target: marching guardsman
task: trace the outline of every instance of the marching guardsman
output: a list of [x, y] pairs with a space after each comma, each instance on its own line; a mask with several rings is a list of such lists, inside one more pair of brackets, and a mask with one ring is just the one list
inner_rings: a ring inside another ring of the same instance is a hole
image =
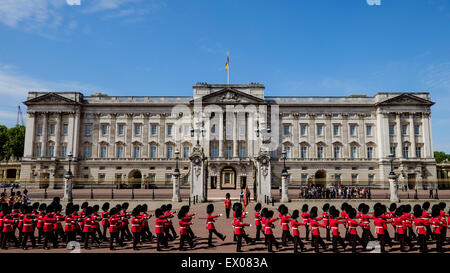
[[[83, 235], [84, 243], [84, 248], [87, 250], [91, 249], [89, 246], [89, 239], [90, 237], [93, 242], [95, 239], [99, 239], [95, 238], [94, 229], [94, 218], [92, 214], [93, 214], [93, 207], [89, 206], [85, 208], [84, 213], [84, 222], [83, 229], [84, 237]], [[100, 244], [97, 240], [98, 245]]]
[[311, 227], [312, 233], [312, 242], [311, 242], [315, 249], [315, 252], [318, 253], [319, 251], [319, 243], [325, 251], [327, 248], [324, 242], [320, 235], [319, 227], [325, 228], [325, 226], [324, 225], [319, 223], [316, 219], [318, 215], [317, 214], [317, 207], [313, 207], [310, 212], [309, 219], [309, 223]]
[[148, 241], [152, 241], [153, 237], [153, 235], [150, 230], [148, 220], [153, 216], [147, 212], [148, 209], [147, 204], [143, 204], [141, 207], [140, 214], [140, 216], [143, 220], [143, 226], [141, 234], [141, 237], [142, 241], [146, 241], [148, 238]]
[[287, 241], [293, 239], [291, 234], [290, 233], [289, 226], [291, 218], [288, 214], [288, 208], [285, 206], [284, 206], [280, 208], [280, 213], [281, 217], [280, 219], [280, 223], [282, 227], [282, 244], [283, 246], [287, 246]]
[[380, 206], [375, 206], [374, 208], [374, 212], [375, 220], [374, 218], [375, 231], [377, 235], [378, 241], [380, 242], [381, 252], [385, 252], [386, 236], [385, 234], [388, 232], [387, 229], [387, 224], [393, 222], [390, 220], [385, 219], [383, 208]]
[[[98, 212], [100, 208], [99, 205], [94, 205], [93, 208], [93, 212], [92, 217], [94, 221], [93, 230], [93, 237], [94, 237], [96, 241], [102, 241], [103, 235], [100, 228], [100, 222], [102, 219]], [[97, 236], [96, 234], [98, 234], [98, 238]]]
[[403, 212], [403, 206], [400, 206], [395, 212], [395, 217], [393, 223], [395, 226], [397, 231], [398, 237], [399, 242], [400, 240], [400, 247], [402, 252], [404, 251], [404, 247], [405, 241], [409, 246], [410, 250], [412, 250], [414, 246], [410, 240], [410, 238], [406, 236], [407, 228], [406, 220], [413, 220], [409, 218], [405, 219], [405, 216]]
[[121, 236], [120, 236], [122, 243], [124, 240], [126, 236], [128, 241], [130, 241], [132, 238], [131, 231], [130, 233], [129, 226], [129, 222], [128, 218], [132, 215], [129, 213], [127, 213], [127, 210], [129, 206], [129, 204], [130, 203], [126, 202], [121, 205], [122, 210], [122, 213], [118, 215], [121, 217], [121, 226], [120, 228]]
[[255, 206], [255, 215], [254, 213], [255, 218], [256, 234], [255, 241], [259, 241], [260, 239], [260, 235], [262, 228], [261, 215], [260, 213], [262, 206], [260, 203], [257, 203]]
[[73, 221], [73, 226], [72, 224], [73, 232], [73, 237], [76, 241], [76, 236], [79, 235], [80, 235], [82, 241], [84, 235], [83, 234], [81, 227], [80, 228], [81, 217], [79, 214], [79, 210], [80, 206], [77, 204], [75, 205], [73, 205], [72, 210], [73, 211], [71, 217], [72, 215]]
[[419, 248], [421, 253], [427, 252], [428, 250], [426, 239], [426, 230], [425, 226], [430, 224], [429, 220], [427, 219], [423, 219], [422, 216], [422, 209], [420, 205], [414, 207], [414, 217], [413, 221], [416, 229], [418, 238], [417, 239], [417, 244], [419, 244]]
[[432, 209], [430, 223], [431, 221], [431, 226], [433, 229], [434, 236], [436, 240], [436, 250], [439, 252], [443, 252], [443, 248], [442, 247], [444, 242], [443, 240], [443, 236], [441, 236], [442, 232], [442, 229], [447, 227], [447, 223], [443, 221], [440, 217], [440, 209], [438, 205], [433, 205]]
[[262, 231], [263, 234], [265, 238], [265, 245], [267, 245], [267, 240], [268, 240], [266, 235], [265, 232], [265, 219], [266, 221], [265, 215], [267, 214], [268, 210], [268, 208], [263, 208], [261, 211], [260, 215], [261, 215]]
[[273, 234], [274, 222], [278, 220], [280, 218], [274, 218], [272, 219], [274, 212], [270, 210], [265, 213], [265, 233], [267, 238], [268, 248], [268, 252], [273, 252], [272, 247], [272, 246], [274, 243], [277, 250], [281, 247], [280, 246], [278, 242], [275, 238]]
[[41, 239], [44, 235], [44, 229], [43, 231], [44, 226], [44, 222], [45, 212], [47, 207], [45, 203], [41, 203], [39, 207], [39, 213], [37, 216], [37, 223], [36, 227], [38, 230], [38, 244], [41, 244]]
[[299, 216], [299, 212], [298, 210], [294, 210], [290, 220], [293, 232], [294, 242], [294, 253], [298, 253], [298, 245], [300, 245], [301, 251], [304, 251], [305, 249], [304, 243], [302, 241], [300, 237], [299, 229], [298, 227], [302, 225], [306, 225], [302, 222], [298, 222], [297, 220]]
[[66, 215], [64, 219], [65, 225], [64, 224], [65, 239], [65, 243], [67, 244], [72, 241], [74, 241], [76, 240], [76, 236], [74, 232], [74, 225], [76, 221], [76, 219], [72, 217], [73, 209], [73, 205], [72, 203], [68, 203], [66, 206], [65, 213]]
[[325, 203], [322, 208], [322, 217], [318, 218], [318, 220], [319, 220], [323, 219], [323, 223], [326, 227], [326, 240], [329, 241], [331, 240], [330, 234], [329, 215], [329, 210], [330, 206], [329, 203]]
[[359, 241], [360, 244], [363, 245], [363, 241], [361, 239], [358, 235], [357, 230], [356, 230], [358, 226], [364, 226], [364, 224], [359, 222], [355, 220], [355, 218], [357, 214], [356, 209], [352, 208], [348, 208], [348, 215], [349, 219], [346, 221], [348, 222], [349, 234], [350, 245], [352, 246], [352, 252], [355, 253], [356, 251], [356, 241]]
[[[185, 222], [191, 222], [193, 217], [196, 215], [194, 214], [188, 214], [190, 207], [188, 206], [184, 206], [186, 211], [185, 216], [183, 219]], [[186, 229], [188, 234], [192, 239], [196, 238], [196, 237], [191, 228], [189, 224]]]
[[[81, 213], [80, 211], [79, 215], [80, 231], [83, 231], [84, 229], [85, 220], [87, 207], [89, 206], [89, 203], [87, 202], [83, 202], [81, 206]], [[81, 241], [84, 242], [84, 236], [86, 235], [85, 232], [81, 232]]]
[[162, 243], [166, 249], [168, 247], [168, 243], [166, 239], [165, 241], [164, 234], [164, 224], [167, 220], [163, 217], [163, 213], [161, 209], [159, 208], [155, 210], [155, 233], [157, 237], [157, 251], [161, 251], [161, 245]]
[[[448, 224], [446, 217], [447, 216], [445, 212], [446, 204], [445, 202], [441, 202], [438, 204], [440, 211], [440, 218], [444, 223]], [[441, 229], [441, 237], [444, 237], [440, 239], [443, 243], [446, 241], [447, 227], [445, 224]]]
[[3, 215], [4, 213], [3, 222], [3, 228], [2, 245], [2, 249], [6, 250], [7, 249], [8, 249], [7, 245], [10, 240], [14, 241], [16, 247], [18, 247], [19, 243], [15, 237], [13, 233], [14, 228], [13, 230], [14, 225], [19, 221], [13, 219], [11, 215], [11, 210], [9, 206], [3, 206]]
[[346, 223], [346, 220], [342, 220], [338, 219], [339, 217], [339, 211], [334, 208], [336, 207], [332, 206], [329, 211], [330, 220], [329, 222], [331, 231], [333, 252], [338, 252], [337, 246], [339, 242], [345, 251], [346, 245], [344, 241], [341, 237], [339, 231], [339, 224], [343, 224]]
[[[431, 216], [428, 212], [429, 206], [430, 208], [430, 203], [427, 201], [423, 203], [422, 208], [422, 218], [430, 220]], [[434, 235], [432, 231], [430, 226], [426, 226], [426, 233], [427, 231], [426, 238], [428, 240], [430, 240], [430, 238], [434, 239]]]
[[212, 243], [212, 235], [213, 233], [223, 241], [225, 240], [226, 236], [225, 236], [218, 232], [217, 231], [214, 224], [216, 218], [220, 216], [222, 216], [222, 214], [220, 214], [212, 215], [212, 214], [214, 211], [214, 206], [213, 204], [209, 204], [207, 207], [207, 215], [206, 219], [208, 232], [209, 232], [208, 241], [208, 247], [215, 247]]
[[342, 219], [346, 220], [346, 223], [344, 224], [345, 230], [345, 235], [344, 239], [345, 241], [349, 241], [349, 232], [348, 223], [347, 221], [349, 217], [348, 216], [347, 210], [349, 205], [347, 204], [349, 203], [344, 202], [341, 206], [341, 212], [340, 219]]
[[0, 205], [0, 248], [3, 241], [3, 230], [4, 224], [3, 226], [4, 216], [4, 210], [7, 205], [5, 202], [1, 202]]
[[54, 212], [54, 207], [50, 205], [46, 207], [46, 214], [44, 218], [43, 219], [43, 231], [45, 236], [44, 240], [44, 244], [43, 248], [47, 250], [49, 249], [48, 244], [49, 240], [50, 241], [54, 244], [53, 245], [54, 248], [58, 248], [57, 242], [56, 242], [53, 228], [56, 221], [56, 220]]
[[114, 240], [116, 241], [116, 245], [118, 245], [123, 246], [123, 242], [120, 240], [119, 235], [120, 217], [117, 215], [119, 211], [117, 207], [113, 207], [109, 212], [109, 217], [108, 221], [109, 225], [110, 243], [110, 250], [115, 250], [114, 245]]
[[140, 241], [140, 236], [142, 229], [144, 219], [143, 221], [143, 219], [139, 217], [140, 208], [139, 206], [132, 210], [131, 227], [131, 231], [133, 235], [133, 250], [138, 250], [138, 246], [137, 245]]
[[172, 207], [172, 204], [167, 204], [166, 207], [166, 214], [172, 215], [172, 216], [168, 218], [168, 220], [167, 225], [170, 232], [172, 232], [172, 236], [175, 240], [178, 236], [173, 226], [173, 225], [172, 221], [169, 219], [174, 217], [173, 215], [177, 212], [175, 211], [171, 211]]
[[34, 224], [37, 220], [33, 218], [31, 214], [32, 212], [32, 207], [26, 206], [25, 207], [25, 214], [23, 218], [22, 229], [23, 238], [22, 239], [22, 243], [21, 247], [25, 250], [28, 250], [27, 243], [29, 237], [32, 244], [33, 249], [34, 248], [36, 247], [36, 243], [34, 234], [34, 230], [33, 228]]
[[374, 236], [372, 234], [370, 224], [370, 219], [374, 219], [375, 217], [369, 215], [369, 211], [370, 207], [367, 205], [363, 203], [363, 204], [360, 211], [360, 217], [361, 223], [363, 226], [362, 241], [363, 249], [365, 250], [367, 246], [369, 241], [373, 241], [374, 240]]
[[242, 222], [243, 216], [242, 218], [243, 213], [240, 207], [235, 212], [235, 218], [233, 223], [234, 229], [234, 234], [235, 234], [237, 238], [237, 246], [236, 251], [241, 253], [242, 241], [243, 236], [247, 244], [253, 243], [252, 239], [245, 233], [244, 228], [246, 226], [251, 226], [251, 224], [246, 223]]
[[53, 227], [54, 231], [55, 240], [57, 243], [58, 245], [58, 237], [60, 237], [63, 241], [64, 237], [64, 233], [62, 223], [65, 219], [65, 216], [61, 214], [62, 209], [62, 205], [58, 204], [55, 204], [55, 222]]
[[185, 251], [184, 244], [186, 240], [189, 244], [190, 248], [193, 249], [194, 245], [192, 238], [189, 235], [187, 231], [188, 227], [192, 224], [190, 221], [185, 221], [186, 217], [186, 213], [189, 212], [185, 209], [180, 209], [179, 213], [178, 214], [179, 221], [180, 235], [180, 241], [179, 250], [181, 251]]
[[106, 235], [107, 231], [109, 228], [109, 210], [110, 204], [111, 203], [107, 202], [102, 205], [102, 210], [101, 217], [102, 221], [101, 222], [103, 229], [103, 233], [101, 237], [102, 240], [105, 241], [107, 240], [107, 236]]
[[14, 226], [14, 237], [16, 229], [20, 230], [19, 231], [19, 236], [18, 241], [21, 242], [23, 234], [22, 233], [22, 224], [23, 218], [25, 214], [26, 204], [15, 203], [13, 207], [14, 208], [12, 213], [11, 213], [14, 220], [17, 220], [17, 225]]
[[310, 231], [309, 226], [309, 221], [310, 213], [308, 211], [309, 208], [307, 204], [304, 204], [301, 210], [302, 211], [301, 216], [303, 219], [303, 223], [305, 224], [306, 234], [305, 240], [308, 241], [309, 239], [309, 235]]
[[230, 194], [228, 193], [226, 193], [226, 198], [224, 203], [225, 203], [226, 218], [228, 219], [230, 215], [231, 205]]

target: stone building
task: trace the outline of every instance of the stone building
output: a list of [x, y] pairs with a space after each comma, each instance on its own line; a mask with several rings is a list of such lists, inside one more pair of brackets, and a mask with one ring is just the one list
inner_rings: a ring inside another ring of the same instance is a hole
[[[186, 97], [150, 96], [109, 96], [101, 93], [87, 96], [77, 92], [29, 92], [26, 104], [28, 108], [25, 149], [20, 178], [37, 186], [48, 185], [58, 188], [68, 167], [67, 154], [73, 153], [72, 169], [75, 182], [90, 181], [99, 184], [111, 182], [139, 186], [150, 184], [170, 185], [178, 151], [182, 185], [189, 186], [197, 176], [207, 188], [239, 188], [246, 184], [257, 193], [257, 189], [279, 187], [283, 165], [282, 150], [286, 155], [285, 163], [289, 173], [289, 187], [295, 187], [309, 184], [386, 186], [391, 163], [388, 154], [394, 154], [393, 166], [401, 182], [419, 186], [436, 181], [436, 163], [433, 157], [433, 148], [430, 109], [433, 104], [428, 93], [378, 93], [374, 96], [352, 95], [345, 97], [283, 97], [265, 96], [265, 87], [261, 84], [216, 84], [198, 83], [193, 86], [193, 96]], [[201, 153], [202, 169], [193, 164], [193, 152]]]

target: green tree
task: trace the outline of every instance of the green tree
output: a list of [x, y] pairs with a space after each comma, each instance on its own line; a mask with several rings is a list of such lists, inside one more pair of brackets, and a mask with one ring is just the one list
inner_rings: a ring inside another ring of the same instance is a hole
[[450, 155], [446, 154], [445, 152], [441, 152], [435, 151], [434, 154], [435, 159], [437, 163], [440, 163], [446, 160], [446, 159], [450, 159]]
[[2, 150], [4, 151], [6, 159], [10, 159], [12, 157], [16, 157], [20, 158], [23, 157], [24, 148], [25, 136], [25, 126], [18, 125], [18, 126], [8, 129], [7, 134], [7, 140]]
[[0, 160], [3, 160], [5, 157], [5, 145], [7, 141], [8, 138], [7, 133], [8, 130], [6, 126], [2, 125], [0, 125]]

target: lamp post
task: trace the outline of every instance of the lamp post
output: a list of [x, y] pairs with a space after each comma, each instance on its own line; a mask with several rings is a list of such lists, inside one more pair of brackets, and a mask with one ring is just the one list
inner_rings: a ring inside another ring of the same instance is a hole
[[180, 174], [178, 162], [179, 160], [179, 155], [180, 153], [178, 149], [175, 150], [176, 160], [176, 164], [175, 169], [173, 173], [173, 194], [172, 201], [175, 202], [181, 202], [180, 189], [179, 182]]
[[281, 202], [289, 202], [288, 193], [288, 187], [287, 183], [288, 171], [285, 164], [286, 160], [286, 154], [287, 156], [286, 150], [283, 150], [282, 153], [283, 165], [283, 169], [281, 174], [282, 176], [282, 187], [281, 198]]
[[66, 174], [65, 175], [65, 182], [64, 201], [71, 202], [73, 201], [72, 192], [72, 180], [73, 176], [71, 170], [71, 161], [72, 163], [73, 154], [70, 152], [68, 155], [69, 168]]
[[399, 201], [398, 196], [397, 179], [397, 175], [394, 173], [393, 164], [394, 158], [395, 158], [393, 154], [390, 154], [389, 156], [391, 169], [388, 177], [390, 186], [390, 201], [393, 202], [397, 202]]

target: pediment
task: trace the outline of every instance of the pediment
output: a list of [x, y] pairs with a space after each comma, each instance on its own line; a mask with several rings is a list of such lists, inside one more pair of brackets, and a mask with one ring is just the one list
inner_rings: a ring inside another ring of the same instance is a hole
[[405, 93], [404, 93], [397, 96], [383, 101], [378, 103], [377, 105], [422, 105], [431, 106], [435, 103], [433, 102], [419, 97], [411, 94]]
[[55, 93], [50, 92], [45, 94], [29, 100], [23, 103], [26, 105], [45, 104], [79, 104], [79, 103], [75, 101]]
[[[215, 92], [202, 97], [202, 103], [227, 104], [260, 104], [267, 103], [263, 99], [253, 96], [233, 88], [225, 88]], [[191, 103], [195, 102], [192, 99]]]

